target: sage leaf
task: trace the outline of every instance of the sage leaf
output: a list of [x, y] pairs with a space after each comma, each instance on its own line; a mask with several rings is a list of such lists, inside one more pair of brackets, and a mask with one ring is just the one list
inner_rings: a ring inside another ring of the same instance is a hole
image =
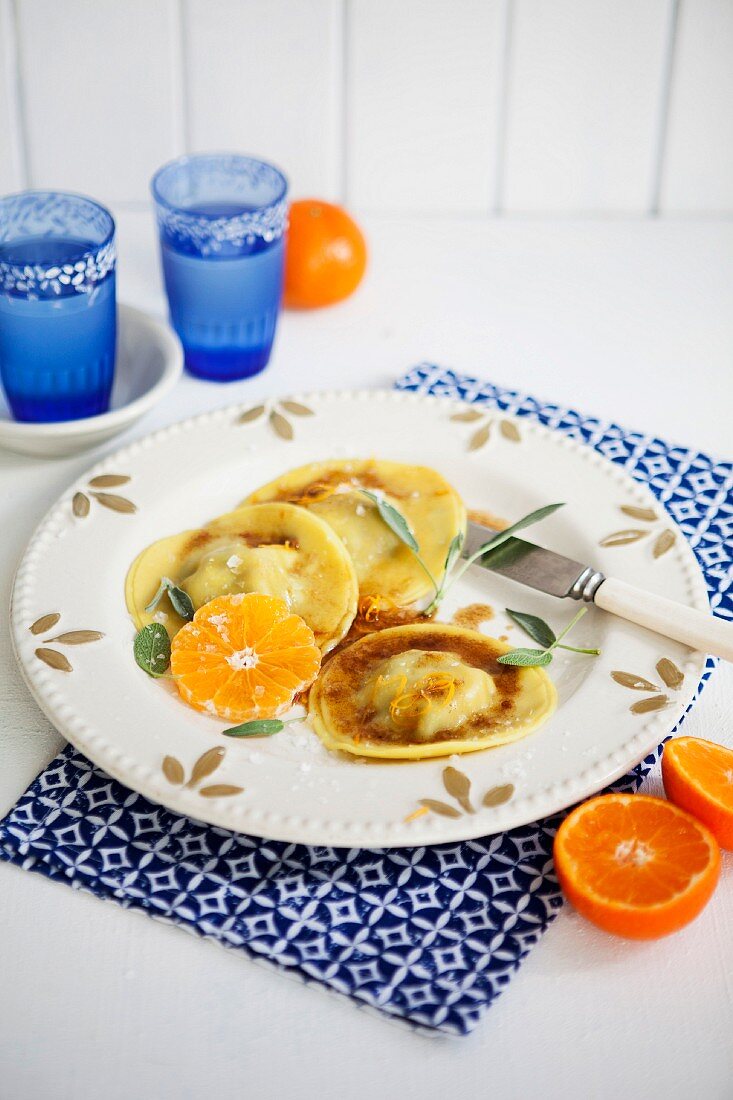
[[264, 719], [262, 720], [252, 720], [227, 729], [221, 732], [226, 736], [236, 738], [241, 738], [261, 736], [270, 736], [281, 731], [284, 727], [285, 723], [278, 719]]
[[520, 648], [511, 651], [503, 655], [498, 658], [498, 663], [506, 665], [522, 667], [530, 667], [545, 666], [552, 662], [552, 654], [546, 650], [528, 649]]
[[482, 556], [491, 550], [495, 549], [509, 539], [517, 532], [545, 518], [564, 506], [564, 502], [547, 505], [533, 511], [494, 536], [477, 551], [475, 557]]
[[365, 495], [376, 505], [381, 519], [397, 537], [415, 553], [419, 553], [419, 545], [413, 533], [407, 520], [397, 508], [388, 501], [367, 489], [360, 490]]
[[193, 603], [189, 595], [182, 589], [174, 585], [168, 585], [168, 594], [171, 604], [178, 615], [186, 621], [191, 621], [194, 617], [195, 611]]
[[507, 608], [505, 613], [522, 628], [530, 637], [544, 648], [551, 646], [556, 640], [556, 635], [549, 625], [537, 616], [512, 610]]
[[167, 585], [165, 579], [163, 579], [160, 584], [153, 598], [148, 605], [145, 606], [144, 610], [148, 612], [154, 611], [166, 590]]
[[448, 575], [460, 554], [464, 539], [464, 535], [462, 531], [455, 535], [450, 544], [446, 557], [444, 567], [444, 573]]
[[170, 640], [166, 630], [160, 623], [151, 623], [141, 629], [136, 636], [134, 642], [134, 657], [137, 664], [152, 677], [158, 677], [164, 674], [168, 667], [170, 660], [171, 649]]
[[176, 613], [186, 621], [190, 621], [194, 618], [195, 610], [189, 595], [174, 583], [170, 578], [162, 577], [158, 590], [149, 604], [145, 606], [146, 611], [151, 612], [156, 608], [163, 595], [167, 592], [172, 606]]

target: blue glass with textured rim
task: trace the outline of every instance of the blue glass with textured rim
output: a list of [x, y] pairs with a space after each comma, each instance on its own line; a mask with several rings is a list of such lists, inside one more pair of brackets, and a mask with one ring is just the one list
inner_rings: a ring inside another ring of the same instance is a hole
[[186, 369], [198, 377], [216, 381], [229, 381], [248, 377], [261, 371], [269, 360], [282, 295], [284, 235], [287, 216], [287, 180], [275, 166], [246, 156], [231, 154], [185, 156], [162, 167], [153, 178], [151, 187], [156, 207], [161, 246], [163, 272], [172, 325], [183, 343]]
[[46, 422], [78, 419], [103, 413], [108, 409], [114, 371], [116, 336], [115, 276], [115, 222], [108, 210], [89, 198], [71, 193], [30, 191], [0, 198], [0, 378], [13, 415], [17, 420]]

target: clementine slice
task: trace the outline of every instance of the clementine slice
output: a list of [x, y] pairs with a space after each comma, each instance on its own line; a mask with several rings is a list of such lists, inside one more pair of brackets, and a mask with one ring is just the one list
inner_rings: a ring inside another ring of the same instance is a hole
[[733, 849], [733, 750], [706, 740], [688, 736], [683, 736], [670, 741], [665, 748], [662, 761], [663, 782], [668, 798], [703, 822], [710, 830], [723, 848]]
[[564, 893], [579, 912], [603, 930], [633, 939], [652, 939], [676, 932], [699, 914], [713, 893], [720, 871], [720, 851], [716, 839], [708, 829], [689, 814], [663, 799], [640, 795], [610, 794], [593, 798], [573, 810], [559, 827], [554, 844], [555, 867]]
[[296, 694], [312, 682], [319, 671], [321, 655], [312, 631], [300, 616], [291, 613], [284, 599], [256, 593], [220, 596], [199, 608], [193, 619], [178, 631], [171, 642], [171, 670], [181, 698], [196, 709], [235, 722], [276, 717], [291, 705]]

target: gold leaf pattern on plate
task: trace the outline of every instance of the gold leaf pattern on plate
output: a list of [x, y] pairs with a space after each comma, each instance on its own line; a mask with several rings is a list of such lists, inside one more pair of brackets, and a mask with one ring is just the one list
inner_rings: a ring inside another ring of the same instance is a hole
[[247, 423], [252, 422], [260, 418], [265, 412], [265, 405], [257, 405], [244, 412], [239, 416], [238, 421], [240, 423]]
[[281, 414], [275, 410], [271, 410], [269, 418], [272, 428], [279, 437], [285, 440], [292, 440], [294, 435], [292, 426], [288, 420]]
[[420, 805], [433, 812], [442, 816], [453, 818], [457, 818], [461, 816], [461, 812], [448, 804], [441, 801], [427, 798], [419, 799]]
[[58, 623], [61, 617], [60, 613], [51, 613], [43, 616], [36, 620], [29, 628], [30, 632], [35, 635], [42, 634], [49, 630]]
[[218, 768], [226, 752], [225, 748], [221, 747], [215, 747], [205, 752], [198, 758], [193, 767], [191, 775], [187, 785], [190, 787], [211, 774]]
[[487, 443], [490, 436], [491, 424], [491, 420], [475, 432], [470, 438], [468, 446], [468, 451], [474, 451], [479, 449]]
[[443, 784], [447, 793], [456, 800], [467, 813], [475, 812], [469, 798], [471, 783], [467, 776], [463, 772], [453, 767], [449, 766], [443, 769], [442, 776]]
[[294, 415], [303, 417], [315, 415], [314, 410], [296, 401], [283, 399], [279, 402], [280, 406], [290, 413]]
[[684, 675], [678, 667], [669, 658], [663, 657], [657, 663], [656, 668], [659, 675], [667, 687], [674, 690], [680, 687], [684, 679]]
[[643, 677], [623, 671], [616, 670], [611, 672], [611, 676], [614, 681], [622, 686], [633, 690], [646, 691], [659, 691], [658, 686]]
[[632, 518], [648, 522], [653, 522], [658, 518], [653, 509], [629, 505], [620, 506], [620, 511]]
[[507, 439], [514, 442], [521, 442], [521, 435], [516, 425], [511, 420], [502, 420], [500, 423], [500, 430], [502, 435]]
[[648, 532], [638, 529], [625, 529], [608, 535], [599, 542], [600, 547], [614, 547], [633, 543], [646, 536]]
[[243, 788], [238, 786], [227, 784], [216, 784], [201, 788], [199, 792], [203, 797], [211, 798], [235, 795], [243, 792]]
[[638, 701], [630, 707], [631, 712], [635, 714], [640, 714], [658, 710], [664, 707], [670, 701], [667, 695], [655, 695]]
[[104, 637], [104, 633], [94, 630], [77, 630], [66, 632], [49, 640], [53, 642], [69, 645], [76, 645], [89, 643], [99, 640]]
[[482, 801], [483, 806], [488, 807], [494, 807], [502, 804], [509, 800], [513, 796], [515, 789], [514, 784], [504, 784], [489, 789], [485, 794]]
[[42, 647], [35, 650], [35, 654], [40, 660], [53, 669], [66, 672], [70, 672], [74, 669], [65, 655], [55, 650], [48, 648]]
[[169, 755], [164, 757], [162, 764], [162, 770], [165, 777], [171, 784], [180, 785], [184, 782], [185, 774], [183, 766], [177, 758]]
[[75, 516], [79, 518], [82, 518], [88, 515], [90, 508], [90, 502], [88, 497], [82, 492], [76, 492], [73, 497], [72, 502], [72, 511]]
[[130, 475], [104, 474], [92, 478], [88, 483], [91, 488], [105, 488], [119, 486], [125, 484], [131, 480]]
[[464, 412], [454, 414], [450, 417], [451, 421], [458, 422], [471, 423], [481, 419], [484, 415], [483, 412], [476, 410], [468, 410]]
[[101, 505], [110, 510], [120, 513], [131, 514], [137, 511], [136, 505], [125, 497], [114, 494], [103, 492], [92, 492], [91, 494]]
[[653, 554], [654, 558], [658, 558], [665, 554], [674, 544], [676, 540], [676, 536], [674, 531], [668, 529], [661, 532], [654, 543], [653, 550]]

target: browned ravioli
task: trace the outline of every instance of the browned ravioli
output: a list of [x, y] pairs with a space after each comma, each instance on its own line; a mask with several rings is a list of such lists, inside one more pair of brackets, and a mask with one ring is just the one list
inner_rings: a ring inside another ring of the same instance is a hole
[[394, 627], [367, 636], [333, 656], [326, 665], [310, 693], [309, 712], [316, 731], [328, 748], [364, 757], [391, 759], [416, 759], [476, 751], [514, 741], [537, 729], [556, 708], [555, 685], [542, 667], [519, 668], [498, 663], [498, 658], [512, 647], [472, 630], [439, 623], [425, 623]]

